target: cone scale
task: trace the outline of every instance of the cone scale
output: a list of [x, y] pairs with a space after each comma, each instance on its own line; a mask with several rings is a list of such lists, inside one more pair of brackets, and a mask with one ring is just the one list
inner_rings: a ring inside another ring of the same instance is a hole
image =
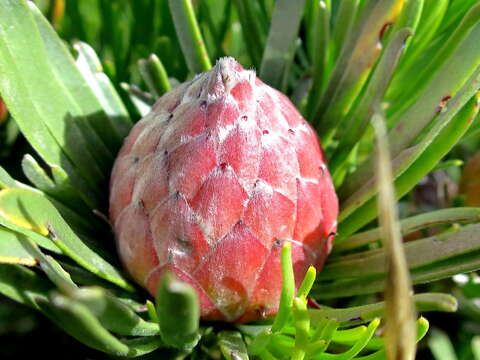
[[162, 273], [166, 270], [172, 271], [182, 280], [192, 285], [198, 293], [202, 319], [241, 322], [256, 320], [274, 315], [278, 309], [281, 287], [280, 250], [284, 241], [291, 241], [295, 278], [300, 282], [310, 264], [321, 268], [331, 248], [336, 226], [338, 202], [316, 133], [298, 112], [287, 97], [259, 80], [253, 71], [245, 70], [233, 58], [221, 58], [214, 68], [177, 87], [160, 98], [149, 113], [136, 124], [125, 141], [113, 168], [110, 189], [110, 217], [113, 224], [120, 258], [134, 279], [154, 295]]

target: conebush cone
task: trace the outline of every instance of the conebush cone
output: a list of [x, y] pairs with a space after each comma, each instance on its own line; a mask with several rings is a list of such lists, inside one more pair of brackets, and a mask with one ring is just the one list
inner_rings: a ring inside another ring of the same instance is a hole
[[335, 231], [338, 202], [316, 133], [302, 117], [287, 97], [262, 82], [253, 71], [244, 69], [232, 58], [221, 58], [214, 68], [177, 87], [160, 98], [153, 107], [151, 112], [136, 124], [127, 138], [116, 160], [111, 178], [110, 217], [113, 223], [120, 257], [133, 278], [155, 295], [162, 272], [170, 270], [180, 279], [192, 285], [198, 293], [202, 319], [244, 322], [263, 318], [276, 314], [281, 290], [280, 249], [284, 239], [293, 242], [292, 254], [296, 279], [301, 281], [310, 264], [320, 268], [330, 250]]

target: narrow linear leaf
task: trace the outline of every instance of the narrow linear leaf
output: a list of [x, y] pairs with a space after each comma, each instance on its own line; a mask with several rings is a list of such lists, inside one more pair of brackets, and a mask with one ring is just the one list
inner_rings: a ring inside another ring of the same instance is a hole
[[209, 70], [211, 65], [195, 15], [191, 0], [169, 0], [169, 4], [178, 38], [188, 66], [190, 71], [194, 74]]
[[308, 295], [313, 285], [316, 278], [316, 271], [315, 267], [311, 266], [310, 266], [307, 271], [303, 280], [299, 287], [297, 294], [297, 297], [305, 299]]
[[323, 141], [329, 139], [333, 132], [334, 125], [347, 114], [353, 101], [361, 90], [373, 66], [381, 52], [381, 47], [379, 43], [379, 34], [386, 23], [394, 22], [403, 4], [403, 0], [388, 0], [386, 1], [371, 1], [367, 2], [361, 16], [356, 25], [352, 28], [339, 56], [328, 85], [322, 96], [322, 100], [313, 115], [313, 123], [317, 126]]
[[[327, 309], [323, 310], [309, 309], [312, 324], [319, 323], [323, 318], [336, 319], [343, 326], [349, 326], [368, 322], [377, 317], [381, 317], [385, 316], [385, 302], [380, 302], [372, 304], [342, 309]], [[417, 294], [412, 297], [418, 311], [423, 312], [433, 311], [454, 312], [457, 308], [457, 302], [455, 298], [449, 294], [437, 293], [426, 293], [422, 294]]]
[[[88, 194], [92, 191], [98, 191], [98, 184], [102, 181], [103, 175], [97, 165], [97, 161], [87, 151], [88, 147], [77, 123], [68, 120], [72, 115], [72, 109], [78, 109], [77, 105], [71, 105], [64, 87], [59, 83], [45, 50], [44, 45], [30, 10], [24, 0], [16, 1], [9, 0], [0, 3], [0, 16], [1, 20], [0, 31], [0, 50], [2, 54], [0, 61], [0, 72], [9, 73], [9, 77], [2, 77], [0, 83], [0, 91], [9, 109], [28, 140], [44, 159], [48, 163], [63, 167], [69, 174], [76, 185]], [[69, 128], [68, 136], [70, 141], [66, 141], [66, 125], [67, 120]], [[31, 61], [30, 57], [31, 53], [35, 53], [35, 62]], [[92, 196], [90, 202], [95, 201], [96, 196]], [[47, 107], [41, 105], [51, 104]], [[75, 167], [79, 166], [80, 170]]]
[[[311, 310], [309, 310], [312, 324], [315, 324], [316, 328], [312, 335], [312, 345], [311, 343], [312, 348], [308, 349], [308, 354], [321, 354], [327, 349], [333, 338], [340, 324], [340, 321], [326, 317], [321, 317], [317, 322], [312, 315]], [[363, 333], [365, 328], [366, 327], [362, 327]], [[316, 346], [312, 346], [316, 343]], [[320, 343], [321, 340], [323, 344]]]
[[0, 264], [0, 293], [22, 304], [38, 309], [37, 300], [42, 300], [47, 301], [49, 292], [55, 287], [46, 279], [42, 277], [37, 273], [23, 266], [7, 264]]
[[387, 97], [391, 98], [390, 92], [398, 91], [404, 82], [401, 80], [401, 76], [411, 71], [419, 57], [419, 56], [428, 46], [431, 42], [433, 37], [436, 35], [436, 31], [441, 24], [445, 13], [449, 5], [450, 0], [442, 0], [430, 1], [426, 0], [424, 3], [419, 23], [411, 42], [408, 52], [403, 60], [399, 70], [395, 79], [393, 80], [394, 84], [390, 90]]
[[42, 311], [55, 323], [73, 337], [90, 347], [112, 355], [131, 357], [139, 356], [153, 351], [163, 345], [159, 337], [147, 337], [125, 341], [121, 341], [115, 337], [105, 329], [87, 307], [61, 295], [54, 295], [49, 302], [45, 301], [39, 301], [39, 305]]
[[[417, 144], [406, 149], [393, 159], [394, 175], [397, 179], [395, 183], [397, 197], [401, 197], [420, 181], [459, 140], [469, 128], [479, 111], [477, 90], [480, 86], [480, 68], [479, 66], [462, 90], [451, 100], [452, 104], [444, 111], [439, 113], [433, 125]], [[373, 162], [368, 162], [346, 181], [345, 188], [340, 188], [340, 197], [342, 197], [342, 189], [348, 192], [353, 190], [353, 194], [345, 199], [341, 204], [340, 221], [344, 222], [340, 227], [339, 231], [343, 236], [347, 236], [370, 221], [376, 214], [374, 198], [372, 199], [376, 192], [373, 182], [366, 177], [373, 169]], [[360, 191], [355, 191], [351, 186], [361, 178], [365, 179]], [[357, 175], [356, 180], [350, 180]]]
[[281, 253], [282, 282], [282, 290], [280, 298], [279, 310], [275, 318], [271, 329], [272, 333], [280, 332], [285, 325], [290, 315], [294, 297], [295, 295], [295, 283], [291, 253], [291, 242], [285, 241], [282, 248]]
[[377, 318], [371, 321], [366, 330], [363, 334], [353, 346], [348, 350], [342, 353], [338, 354], [330, 354], [326, 353], [321, 355], [317, 357], [313, 357], [314, 359], [325, 360], [347, 360], [352, 359], [359, 354], [372, 338], [376, 329], [380, 325], [380, 320]]
[[453, 345], [450, 340], [446, 333], [438, 329], [433, 329], [430, 334], [428, 341], [428, 345], [434, 356], [436, 360], [457, 360], [457, 358]]
[[[398, 19], [394, 22], [390, 33], [385, 35], [386, 37], [386, 42], [389, 43], [392, 39], [393, 35], [397, 33], [400, 29], [405, 28], [411, 29], [412, 33], [415, 34], [418, 28], [424, 7], [425, 0], [406, 0]], [[409, 46], [414, 38], [410, 38], [406, 40], [404, 52], [407, 52]]]
[[63, 293], [68, 294], [73, 292], [77, 288], [76, 284], [72, 281], [70, 276], [53, 257], [43, 254], [34, 241], [27, 237], [19, 234], [19, 237], [23, 246], [39, 263], [40, 267], [47, 276], [51, 282], [55, 284]]
[[218, 333], [219, 342], [219, 346], [222, 353], [226, 360], [248, 360], [249, 358], [246, 347], [245, 343], [242, 338], [242, 336], [239, 332], [233, 331], [222, 331]]
[[49, 178], [44, 169], [40, 167], [40, 166], [32, 156], [27, 153], [23, 158], [21, 163], [22, 169], [25, 175], [30, 182], [35, 185], [35, 187], [43, 191], [48, 191], [55, 187], [53, 180]]
[[98, 319], [105, 328], [119, 335], [132, 336], [152, 336], [159, 335], [160, 332], [158, 323], [147, 322], [137, 315], [132, 308], [123, 303], [114, 296], [108, 293], [103, 289], [99, 287], [85, 287], [77, 290], [71, 294], [71, 298], [86, 306]]
[[334, 48], [334, 59], [331, 60], [336, 60], [338, 56], [341, 52], [343, 47], [345, 46], [347, 37], [351, 32], [356, 18], [359, 5], [359, 0], [345, 0], [340, 2], [337, 12], [333, 28], [332, 35], [332, 40]]
[[295, 340], [294, 347], [292, 353], [292, 360], [302, 360], [305, 358], [308, 347], [310, 340], [310, 317], [307, 308], [307, 301], [303, 298], [295, 297], [293, 301], [292, 314], [293, 323], [295, 328]]
[[183, 350], [189, 350], [196, 346], [200, 338], [199, 330], [200, 308], [196, 292], [191, 286], [176, 279], [174, 273], [166, 272], [162, 275], [158, 289], [156, 299], [156, 308], [160, 323], [161, 336], [163, 340], [167, 345]]
[[[377, 293], [383, 291], [385, 287], [384, 275], [373, 275], [357, 278], [351, 278], [341, 277], [336, 281], [323, 283], [321, 280], [312, 290], [313, 296], [317, 299], [327, 299], [338, 298]], [[480, 251], [474, 251], [474, 252], [447, 259], [419, 269], [411, 270], [411, 276], [413, 284], [423, 284], [438, 280], [445, 279], [457, 274], [480, 270]]]
[[248, 45], [246, 49], [250, 56], [252, 62], [254, 66], [259, 67], [261, 63], [265, 40], [265, 34], [259, 25], [258, 19], [259, 15], [255, 10], [255, 0], [234, 0], [234, 2], [238, 15], [239, 20], [242, 27], [242, 31], [245, 41]]
[[62, 182], [55, 182], [38, 163], [35, 158], [28, 154], [25, 154], [22, 160], [22, 168], [25, 175], [30, 182], [35, 185], [36, 189], [40, 190], [49, 196], [50, 200], [67, 220], [69, 224], [74, 225], [82, 229], [86, 229], [92, 231], [98, 231], [98, 227], [94, 226], [96, 223], [86, 218], [92, 215], [91, 209], [78, 197], [78, 194], [68, 182], [68, 178], [66, 179], [67, 183]]
[[[480, 251], [476, 250], [442, 260], [411, 270], [411, 276], [414, 284], [422, 284], [450, 277], [457, 274], [480, 270]], [[374, 275], [356, 278], [350, 278], [350, 275], [343, 277], [339, 276], [337, 281], [316, 285], [312, 292], [316, 298], [322, 299], [325, 298], [336, 298], [366, 294], [378, 293], [384, 289], [384, 274]]]
[[[389, 139], [392, 146], [392, 155], [395, 157], [400, 155], [402, 151], [406, 151], [412, 147], [411, 141], [415, 139], [421, 131], [430, 125], [439, 123], [448, 124], [451, 118], [456, 115], [475, 93], [480, 86], [477, 77], [480, 64], [480, 45], [477, 40], [480, 33], [480, 26], [473, 30], [465, 40], [458, 46], [456, 51], [446, 62], [437, 73], [434, 79], [428, 83], [427, 87], [423, 89], [420, 97], [413, 99], [415, 100], [408, 109], [398, 116], [396, 127], [389, 131]], [[359, 166], [355, 172], [351, 174], [339, 190], [339, 195], [343, 204], [360, 188], [359, 184], [364, 184], [372, 177], [374, 165], [372, 161], [367, 161]], [[342, 211], [342, 220], [351, 210]], [[442, 99], [450, 99], [447, 103], [442, 105]], [[436, 128], [442, 130], [442, 124]]]
[[[45, 198], [41, 195], [29, 190], [23, 189], [8, 189], [0, 191], [0, 221], [7, 227], [9, 222], [27, 230], [34, 231], [42, 235], [48, 235], [56, 246], [61, 249], [63, 253], [89, 271], [104, 279], [113, 283], [127, 290], [132, 290], [132, 287], [118, 269], [113, 266], [102, 258], [97, 251], [93, 250], [82, 241], [72, 230], [52, 204]], [[8, 221], [4, 223], [4, 219]]]
[[406, 39], [413, 33], [408, 29], [401, 29], [389, 43], [373, 72], [363, 93], [352, 107], [352, 109], [345, 121], [345, 126], [349, 131], [340, 131], [341, 135], [338, 146], [329, 163], [329, 167], [334, 177], [336, 176], [338, 170], [344, 162], [364, 133], [368, 125], [368, 121], [372, 116], [374, 112], [380, 105], [384, 93], [388, 85], [404, 46]]
[[0, 166], [0, 188], [4, 188], [17, 187], [19, 186], [19, 183], [16, 182], [14, 178], [12, 178], [4, 168]]
[[151, 93], [158, 97], [171, 90], [171, 85], [166, 71], [160, 59], [154, 54], [151, 54], [148, 59], [139, 59], [139, 69], [142, 76], [145, 82]]
[[[402, 110], [397, 110], [399, 103], [403, 109], [411, 107], [416, 102], [417, 98], [416, 94], [422, 93], [423, 88], [428, 88], [430, 83], [440, 80], [436, 90], [443, 90], [444, 94], [436, 95], [433, 100], [441, 99], [447, 95], [451, 97], [458, 91], [468, 77], [478, 65], [480, 57], [475, 51], [479, 51], [478, 45], [474, 42], [478, 37], [480, 27], [477, 27], [480, 20], [480, 3], [471, 9], [451, 35], [445, 40], [443, 45], [435, 53], [433, 57], [428, 64], [417, 74], [410, 73], [408, 79], [403, 80], [400, 96], [394, 97], [389, 112], [393, 113], [398, 112], [400, 117], [402, 114]], [[406, 135], [400, 138], [396, 136], [395, 141], [391, 140], [392, 144], [392, 152], [396, 153], [401, 144], [406, 144], [416, 137], [419, 132], [426, 124], [418, 120], [414, 121], [408, 117], [404, 117], [404, 122], [405, 126], [410, 126], [411, 132], [405, 132], [397, 127], [396, 132]], [[459, 78], [451, 77], [451, 83], [444, 83], [446, 79], [439, 79], [439, 72], [446, 67], [451, 71], [457, 70], [456, 76]], [[463, 45], [466, 41], [471, 46], [477, 45], [472, 52], [467, 52]], [[465, 70], [471, 71], [465, 75], [461, 73]], [[457, 62], [452, 66], [447, 65], [451, 62]], [[445, 85], [449, 86], [449, 90], [445, 89]], [[394, 124], [397, 120], [395, 118], [392, 121]], [[443, 89], [439, 86], [444, 85]], [[433, 96], [433, 90], [430, 96]], [[432, 90], [436, 88], [429, 88]]]
[[292, 56], [291, 55], [298, 33], [300, 22], [302, 17], [305, 4], [305, 0], [289, 1], [291, 0], [278, 0], [275, 5], [269, 34], [262, 59], [260, 70], [260, 76], [264, 82], [278, 89], [284, 89], [287, 76], [288, 65]]
[[[376, 358], [384, 360], [385, 358], [385, 342], [383, 337], [374, 337], [365, 345], [365, 350], [379, 350], [375, 353], [371, 354], [364, 357], [360, 357], [359, 359], [367, 359]], [[416, 322], [416, 341], [419, 342], [427, 333], [429, 328], [429, 324], [427, 320], [423, 317], [419, 317]], [[339, 339], [334, 342], [341, 344], [351, 345], [354, 344], [350, 341], [346, 342], [342, 339]]]
[[[55, 78], [66, 91], [66, 99], [71, 105], [71, 116], [77, 121], [78, 125], [88, 144], [96, 161], [102, 166], [110, 166], [113, 159], [115, 149], [119, 146], [121, 139], [110, 122], [97, 98], [84, 79], [68, 49], [58, 36], [53, 28], [47, 20], [33, 3], [29, 2], [29, 6], [43, 42], [48, 60], [50, 62]], [[117, 134], [117, 138], [113, 137]]]
[[313, 0], [314, 3], [318, 3], [319, 5], [315, 6], [314, 21], [312, 26], [315, 27], [310, 31], [313, 32], [312, 37], [313, 45], [311, 45], [312, 49], [312, 60], [313, 82], [308, 99], [307, 110], [308, 119], [318, 104], [321, 98], [321, 94], [327, 79], [328, 71], [327, 66], [330, 55], [330, 25], [331, 15], [329, 7], [322, 1]]
[[[97, 98], [109, 120], [109, 127], [114, 130], [120, 142], [127, 136], [132, 126], [132, 122], [128, 112], [123, 102], [111, 81], [104, 72], [100, 60], [92, 47], [85, 43], [79, 41], [74, 43], [74, 48], [78, 54], [75, 62], [89, 86], [91, 90]], [[115, 149], [117, 148], [119, 143], [117, 142]]]
[[[400, 221], [401, 233], [404, 236], [416, 231], [442, 224], [465, 223], [480, 221], [480, 208], [474, 208], [464, 207], [462, 208], [454, 208], [437, 210], [407, 218]], [[373, 229], [355, 234], [347, 238], [343, 239], [339, 242], [336, 240], [333, 250], [334, 253], [350, 250], [367, 245], [380, 239], [381, 235], [380, 228], [375, 228]]]
[[[464, 256], [480, 250], [480, 240], [477, 236], [480, 227], [480, 223], [463, 227], [456, 231], [442, 234], [410, 242], [404, 244], [402, 251], [405, 251], [407, 263], [412, 270], [427, 266], [432, 266], [444, 260], [452, 259], [458, 256]], [[377, 249], [365, 251], [351, 255], [342, 256], [335, 258], [329, 263], [325, 267], [320, 274], [320, 279], [332, 279], [345, 277], [358, 278], [371, 275], [381, 275], [385, 273], [383, 266], [385, 259], [385, 249]]]
[[475, 336], [472, 340], [472, 349], [475, 359], [476, 360], [480, 360], [480, 336]]
[[155, 101], [155, 98], [150, 94], [143, 91], [135, 85], [130, 85], [126, 83], [121, 83], [121, 87], [125, 90], [136, 109], [140, 115], [142, 117], [146, 116], [151, 110], [151, 108]]
[[6, 229], [0, 226], [0, 263], [5, 264], [16, 264], [28, 266], [33, 266], [37, 265], [37, 261], [25, 248], [22, 243], [22, 239], [14, 232]]

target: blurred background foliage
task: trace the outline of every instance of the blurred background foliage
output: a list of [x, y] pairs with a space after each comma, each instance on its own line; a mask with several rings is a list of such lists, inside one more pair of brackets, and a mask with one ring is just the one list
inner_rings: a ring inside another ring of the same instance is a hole
[[[52, 23], [62, 39], [69, 41], [79, 40], [90, 44], [100, 57], [105, 71], [119, 91], [132, 113], [140, 117], [121, 84], [136, 84], [141, 89], [146, 89], [139, 71], [138, 61], [154, 53], [159, 57], [170, 76], [183, 81], [189, 76], [166, 0], [35, 0], [37, 5]], [[433, 329], [419, 345], [418, 359], [454, 360], [480, 359], [480, 276], [474, 273], [461, 275], [430, 285], [420, 285], [418, 290], [453, 293], [459, 301], [459, 310], [453, 314], [430, 314], [429, 320]], [[480, 129], [464, 138], [432, 173], [400, 201], [400, 216], [404, 217], [449, 206], [480, 206], [480, 155], [477, 151], [480, 143]], [[53, 358], [64, 356], [70, 359], [102, 359], [106, 355], [87, 348], [71, 338], [38, 313], [0, 296], [0, 359], [25, 359], [33, 349]], [[196, 0], [194, 4], [207, 49], [212, 59], [228, 54], [235, 57], [246, 67], [259, 66], [253, 62], [257, 45], [248, 42], [248, 34], [243, 34], [240, 24], [241, 18], [234, 3], [240, 1]], [[20, 133], [17, 126], [0, 99], [0, 163], [15, 179], [24, 180], [20, 165], [24, 153], [34, 153]], [[274, 0], [260, 1], [255, 11], [263, 12], [269, 18], [273, 8]], [[365, 297], [356, 297], [335, 303], [340, 306], [350, 306], [365, 302]], [[269, 24], [260, 22], [252, 25], [260, 28], [258, 33], [266, 36]], [[406, 241], [430, 235], [435, 229], [429, 229], [429, 235], [422, 232], [410, 234]], [[267, 36], [261, 37], [255, 40], [262, 49]], [[49, 344], [54, 338], [58, 347], [50, 348]], [[302, 63], [302, 54], [298, 53], [296, 62]], [[333, 0], [332, 12], [336, 11], [338, 7]]]

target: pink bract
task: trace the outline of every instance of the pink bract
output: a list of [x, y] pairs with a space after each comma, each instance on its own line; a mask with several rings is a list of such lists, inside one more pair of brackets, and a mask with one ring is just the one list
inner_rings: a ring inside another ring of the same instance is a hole
[[203, 319], [242, 322], [265, 318], [277, 312], [281, 288], [280, 249], [284, 240], [292, 241], [294, 270], [297, 281], [301, 281], [309, 265], [321, 268], [331, 248], [338, 210], [338, 202], [316, 133], [302, 117], [287, 97], [259, 80], [253, 71], [243, 69], [233, 58], [221, 58], [214, 68], [177, 87], [159, 99], [150, 113], [136, 124], [127, 138], [116, 160], [111, 178], [110, 217], [114, 227], [119, 254], [124, 264], [134, 279], [154, 295], [163, 270], [170, 270], [197, 290]]

